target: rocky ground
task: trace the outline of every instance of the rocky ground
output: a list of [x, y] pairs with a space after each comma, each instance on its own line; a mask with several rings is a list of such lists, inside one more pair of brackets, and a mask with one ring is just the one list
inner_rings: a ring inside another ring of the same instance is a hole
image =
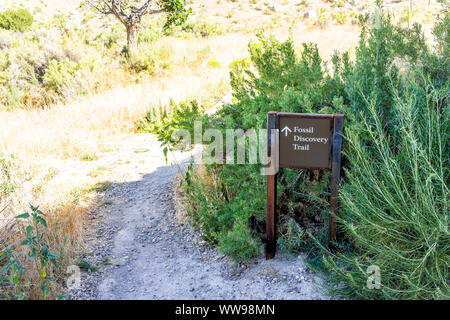
[[[245, 263], [237, 264], [207, 245], [187, 223], [181, 224], [177, 221], [173, 197], [173, 180], [179, 171], [179, 165], [167, 165], [154, 135], [138, 135], [119, 152], [123, 157], [126, 153], [126, 149], [133, 150], [137, 144], [148, 146], [150, 151], [141, 153], [129, 152], [134, 159], [134, 165], [122, 167], [122, 174], [134, 176], [138, 173], [142, 176], [131, 181], [112, 183], [99, 201], [103, 204], [93, 209], [91, 214], [96, 226], [91, 233], [91, 244], [89, 253], [83, 258], [93, 266], [99, 267], [98, 271], [85, 270], [81, 275], [81, 288], [69, 291], [69, 299], [326, 299], [320, 287], [321, 279], [316, 275], [309, 273], [300, 257], [290, 257], [278, 255], [275, 259], [267, 261], [262, 255]], [[170, 156], [180, 161], [190, 156], [177, 154]], [[137, 154], [142, 160], [136, 159]]]

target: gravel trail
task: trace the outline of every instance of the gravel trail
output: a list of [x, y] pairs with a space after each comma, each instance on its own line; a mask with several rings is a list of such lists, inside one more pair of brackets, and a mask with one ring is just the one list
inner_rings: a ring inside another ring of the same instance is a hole
[[[173, 201], [173, 180], [179, 171], [179, 165], [170, 165], [174, 158], [179, 161], [187, 160], [190, 155], [182, 154], [170, 155], [167, 166], [156, 138], [149, 134], [133, 136], [119, 152], [110, 155], [111, 161], [119, 156], [125, 164], [116, 169], [122, 176], [122, 182], [113, 182], [110, 187], [101, 197], [106, 204], [93, 209], [92, 218], [96, 226], [92, 233], [90, 252], [84, 259], [101, 268], [95, 272], [82, 272], [81, 285], [79, 289], [69, 291], [69, 299], [327, 299], [320, 288], [321, 279], [307, 271], [301, 257], [289, 257], [278, 255], [275, 259], [267, 260], [262, 255], [245, 263], [235, 264], [227, 257], [210, 248], [188, 224], [179, 224], [175, 218], [175, 209]], [[138, 146], [148, 148], [148, 152], [133, 152]]]

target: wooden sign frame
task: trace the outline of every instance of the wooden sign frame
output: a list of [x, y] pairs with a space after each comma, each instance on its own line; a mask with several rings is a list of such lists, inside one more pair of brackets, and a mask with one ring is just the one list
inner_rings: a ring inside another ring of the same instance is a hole
[[[277, 187], [277, 173], [279, 168], [314, 169], [321, 169], [331, 171], [331, 195], [330, 200], [332, 213], [329, 219], [329, 230], [328, 239], [329, 243], [336, 239], [336, 222], [333, 214], [337, 214], [338, 204], [338, 188], [340, 180], [342, 137], [344, 114], [319, 114], [289, 113], [270, 111], [267, 119], [268, 127], [268, 144], [267, 148], [269, 163], [269, 167], [274, 166], [278, 166], [272, 170], [273, 174], [267, 175], [267, 206], [266, 211], [267, 215], [266, 226], [266, 258], [270, 259], [274, 257], [276, 252], [277, 232], [277, 216], [276, 209]], [[329, 167], [308, 167], [279, 165], [280, 161], [280, 145], [279, 141], [280, 119], [282, 117], [309, 119], [330, 119], [330, 136]]]

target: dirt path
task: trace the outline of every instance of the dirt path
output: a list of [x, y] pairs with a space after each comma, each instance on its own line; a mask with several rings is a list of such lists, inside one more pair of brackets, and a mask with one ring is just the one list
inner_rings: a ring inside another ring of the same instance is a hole
[[[116, 155], [120, 155], [124, 165], [119, 168], [124, 182], [114, 182], [102, 196], [104, 204], [93, 210], [92, 215], [97, 226], [93, 233], [91, 251], [86, 260], [96, 265], [101, 265], [101, 261], [108, 261], [108, 265], [102, 267], [96, 272], [82, 272], [81, 289], [69, 291], [69, 298], [74, 299], [325, 299], [315, 282], [321, 282], [318, 277], [308, 273], [301, 259], [297, 257], [280, 257], [267, 262], [262, 255], [244, 264], [234, 265], [229, 258], [208, 247], [188, 225], [180, 225], [175, 219], [175, 211], [172, 199], [173, 179], [180, 168], [176, 165], [167, 165], [155, 137], [149, 134], [142, 134], [131, 138]], [[176, 154], [169, 157], [170, 162], [188, 159], [189, 155]], [[137, 146], [148, 148], [149, 152], [133, 153]], [[125, 159], [128, 154], [132, 161]]]

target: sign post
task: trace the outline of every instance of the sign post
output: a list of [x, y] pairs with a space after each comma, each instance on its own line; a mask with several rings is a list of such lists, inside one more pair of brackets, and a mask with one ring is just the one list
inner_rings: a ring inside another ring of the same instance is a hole
[[[331, 170], [331, 210], [336, 215], [338, 207], [338, 187], [340, 179], [343, 121], [344, 114], [308, 114], [275, 112], [268, 112], [268, 153], [270, 173], [267, 177], [267, 216], [266, 231], [267, 235], [266, 250], [266, 259], [275, 257], [277, 234], [276, 194], [277, 188], [276, 175], [279, 168], [310, 169], [316, 169]], [[331, 214], [329, 225], [329, 242], [336, 240], [336, 220]]]

